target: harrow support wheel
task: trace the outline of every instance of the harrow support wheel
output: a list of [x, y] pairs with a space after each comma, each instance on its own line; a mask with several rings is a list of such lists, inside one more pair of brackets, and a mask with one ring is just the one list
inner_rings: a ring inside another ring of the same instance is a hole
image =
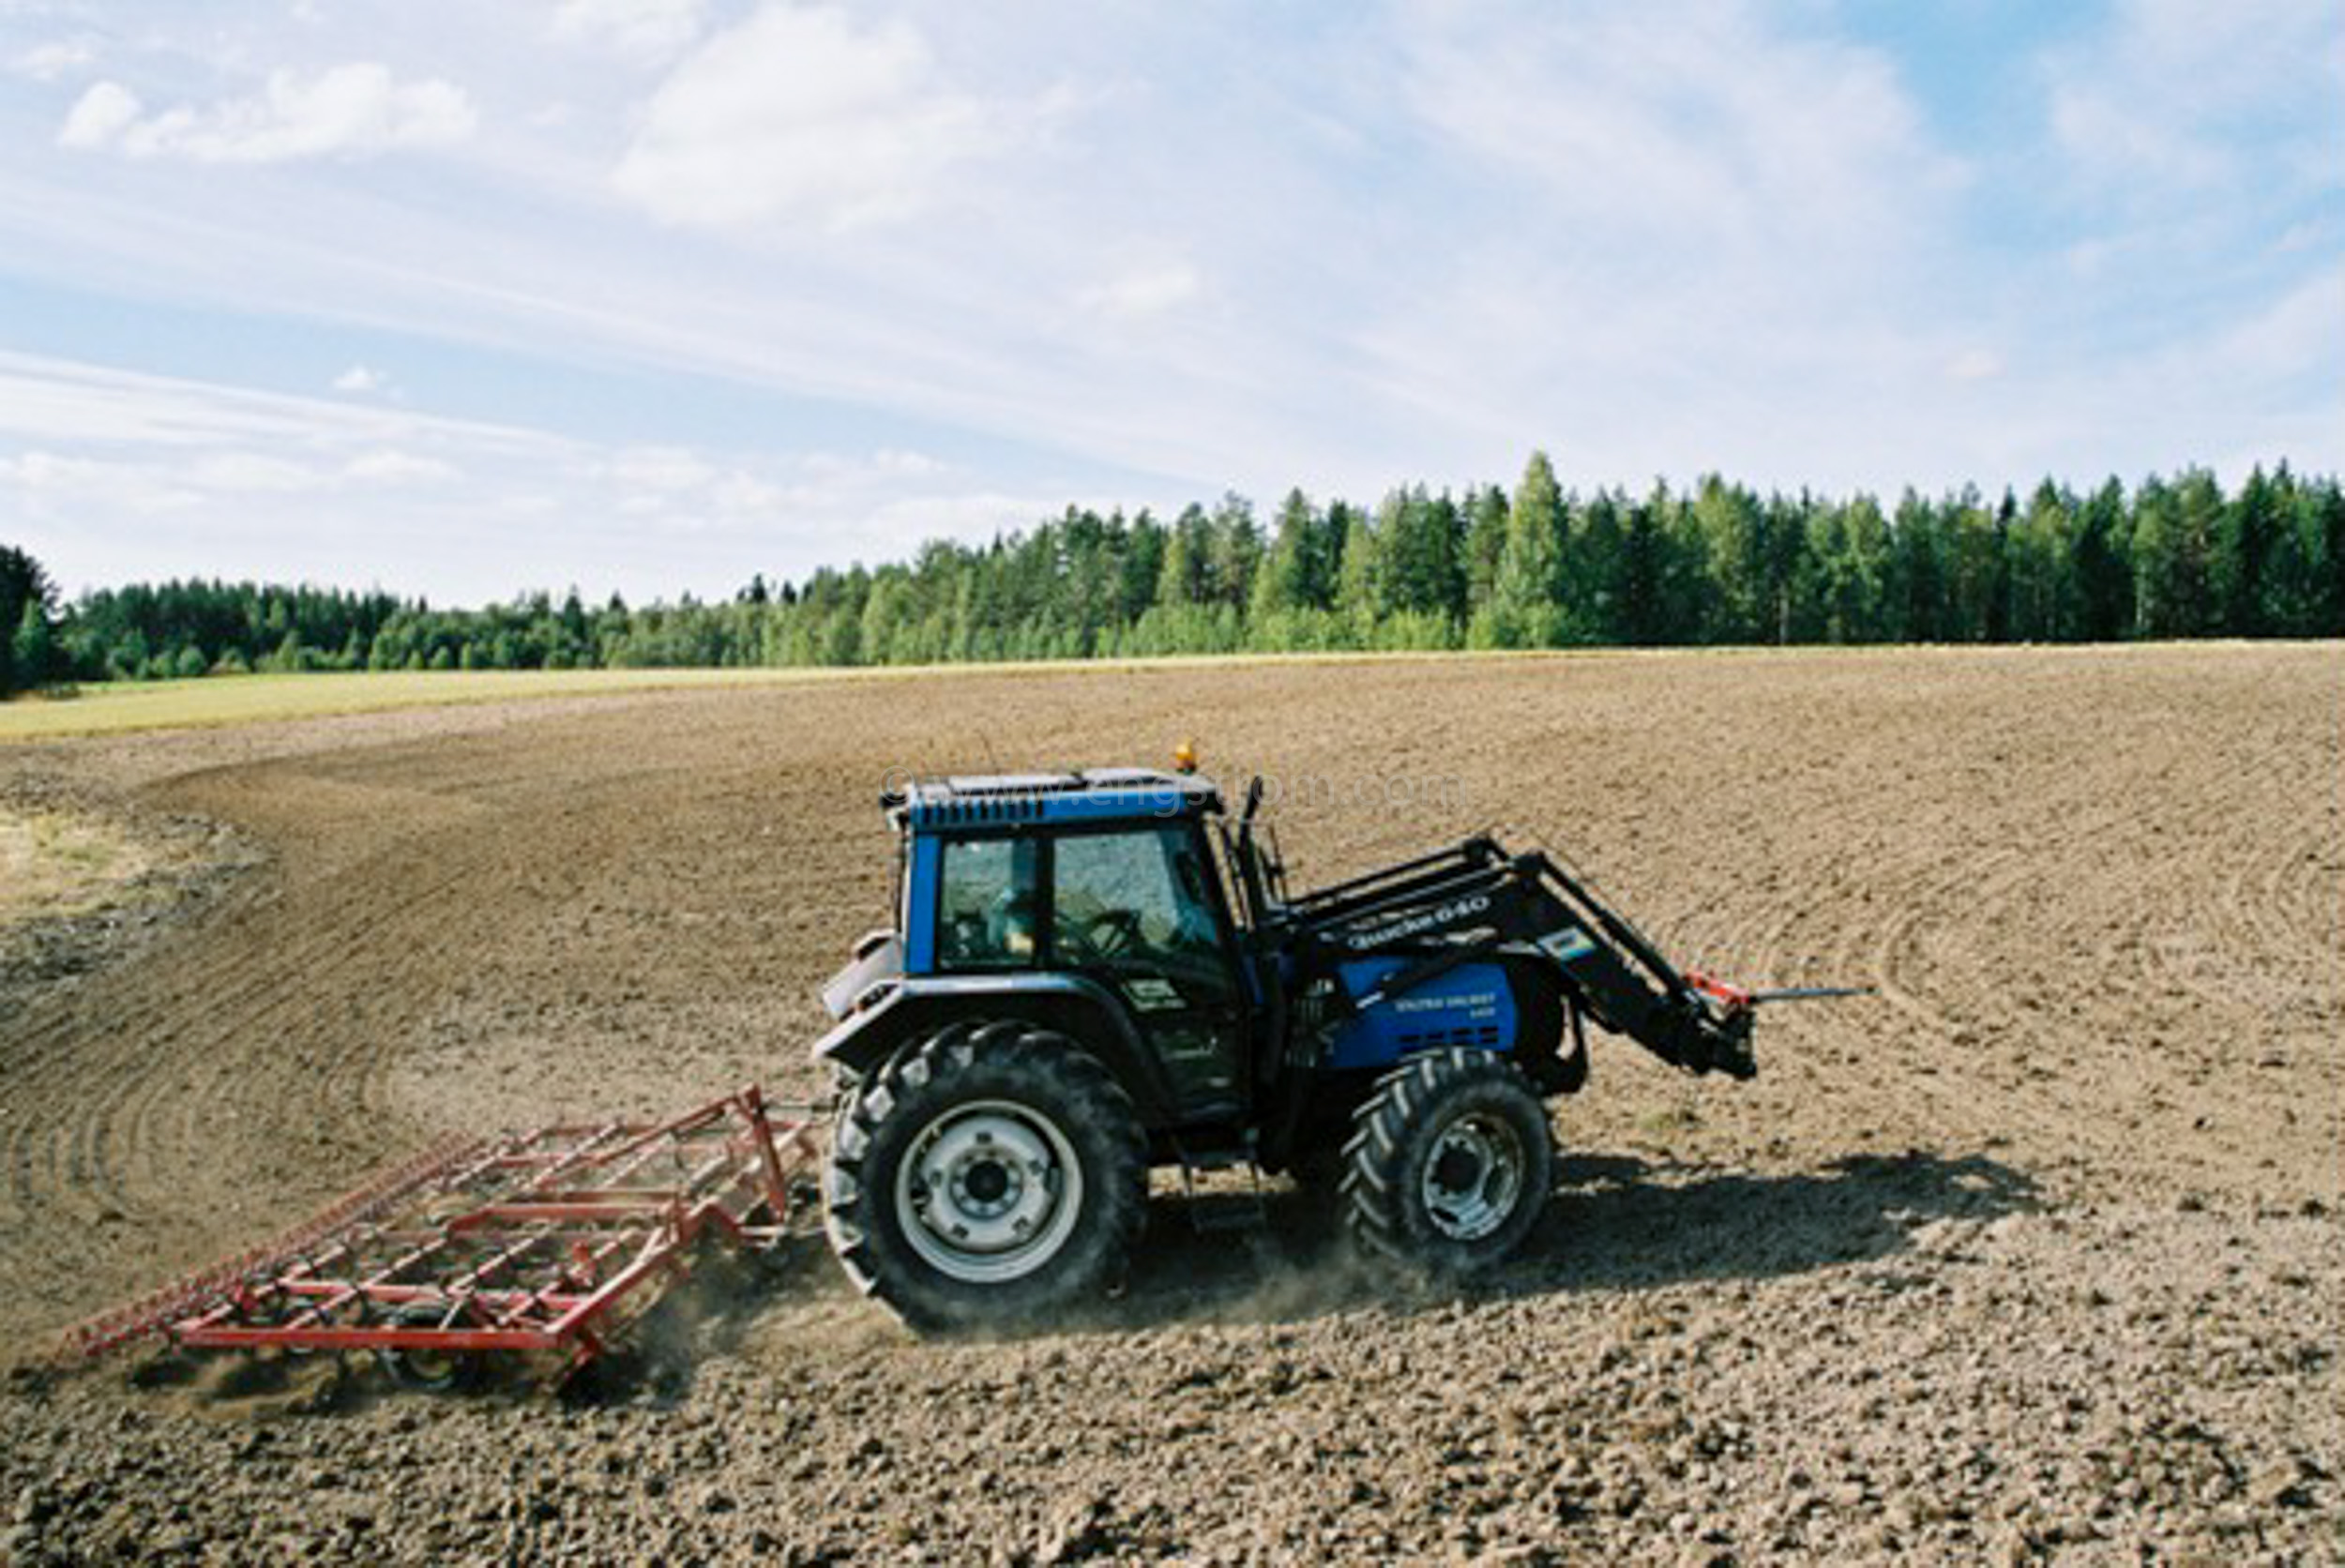
[[1075, 1306], [1119, 1275], [1145, 1218], [1146, 1145], [1134, 1104], [1102, 1063], [1065, 1035], [1019, 1021], [951, 1025], [876, 1075], [840, 1109], [825, 1182], [826, 1226], [835, 1253], [856, 1284], [917, 1329], [1011, 1327]]
[[1491, 1052], [1455, 1048], [1416, 1055], [1384, 1076], [1355, 1115], [1354, 1135], [1345, 1147], [1340, 1190], [1343, 1227], [1355, 1252], [1440, 1280], [1464, 1280], [1500, 1264], [1519, 1247], [1537, 1222], [1553, 1183], [1552, 1139], [1545, 1108], [1511, 1062]]
[[[451, 1394], [471, 1388], [480, 1378], [480, 1358], [474, 1352], [436, 1346], [384, 1347], [375, 1351], [378, 1362], [395, 1384], [409, 1391], [431, 1394]], [[401, 1307], [390, 1319], [397, 1327], [438, 1330], [447, 1326], [452, 1316], [449, 1310], [422, 1302]]]

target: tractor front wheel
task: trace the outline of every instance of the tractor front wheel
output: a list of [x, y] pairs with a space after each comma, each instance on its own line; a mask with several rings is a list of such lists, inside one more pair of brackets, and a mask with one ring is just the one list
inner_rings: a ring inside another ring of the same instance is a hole
[[1145, 1214], [1146, 1144], [1132, 1100], [1100, 1063], [1064, 1035], [1014, 1021], [949, 1027], [880, 1073], [845, 1105], [837, 1127], [825, 1186], [827, 1227], [834, 1249], [855, 1283], [917, 1329], [1008, 1328], [1046, 1318], [1087, 1298], [1121, 1272]]
[[1470, 1277], [1500, 1263], [1519, 1247], [1538, 1220], [1553, 1181], [1552, 1143], [1546, 1109], [1519, 1071], [1505, 1058], [1483, 1051], [1450, 1049], [1415, 1056], [1387, 1074], [1356, 1113], [1340, 1182], [1343, 1223], [1356, 1251], [1445, 1281]]

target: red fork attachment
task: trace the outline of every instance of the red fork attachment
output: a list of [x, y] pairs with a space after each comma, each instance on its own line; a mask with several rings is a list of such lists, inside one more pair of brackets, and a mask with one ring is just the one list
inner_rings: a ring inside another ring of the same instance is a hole
[[1752, 992], [1702, 972], [1687, 970], [1682, 977], [1690, 989], [1718, 1003], [1729, 1015], [1750, 1010], [1755, 1000]]
[[739, 1251], [769, 1248], [806, 1227], [801, 1192], [820, 1150], [810, 1120], [774, 1121], [754, 1085], [659, 1124], [556, 1125], [495, 1140], [445, 1144], [370, 1183], [267, 1246], [202, 1272], [67, 1333], [60, 1354], [79, 1362], [153, 1335], [188, 1347], [444, 1353], [555, 1354], [564, 1377], [589, 1362], [689, 1268], [691, 1252], [713, 1233]]
[[1702, 972], [1687, 971], [1682, 977], [1689, 988], [1721, 1004], [1729, 1014], [1747, 1011], [1763, 1004], [1791, 1002], [1828, 1000], [1878, 994], [1875, 987], [1822, 986], [1797, 987], [1753, 990], [1732, 985]]

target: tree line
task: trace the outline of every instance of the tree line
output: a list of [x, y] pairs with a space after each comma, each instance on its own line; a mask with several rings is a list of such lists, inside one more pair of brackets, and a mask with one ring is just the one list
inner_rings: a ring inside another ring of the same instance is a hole
[[29, 556], [0, 548], [0, 626], [14, 627], [0, 663], [0, 692], [53, 680], [132, 680], [250, 671], [513, 669], [651, 666], [847, 665], [1288, 651], [1899, 642], [2109, 641], [2130, 639], [2345, 636], [2345, 501], [2337, 479], [2255, 469], [2232, 494], [2202, 468], [2081, 492], [2048, 480], [2028, 493], [1826, 497], [1765, 493], [1712, 475], [1688, 490], [1566, 491], [1544, 454], [1534, 454], [1516, 488], [1397, 489], [1371, 509], [1291, 492], [1266, 519], [1236, 494], [1165, 520], [1078, 508], [978, 546], [931, 540], [911, 561], [818, 570], [799, 584], [755, 579], [729, 601], [598, 605], [540, 593], [485, 609], [447, 610], [382, 593], [190, 580], [96, 590], [63, 607]]

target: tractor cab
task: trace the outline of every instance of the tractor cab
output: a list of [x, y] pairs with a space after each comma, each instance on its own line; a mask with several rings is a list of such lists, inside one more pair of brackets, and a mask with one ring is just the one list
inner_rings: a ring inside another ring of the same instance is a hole
[[1218, 789], [1192, 774], [1123, 768], [921, 780], [887, 792], [881, 803], [899, 837], [895, 928], [860, 943], [855, 961], [825, 988], [840, 1046], [870, 1008], [948, 999], [961, 1006], [1011, 1003], [1088, 1040], [1115, 1039], [1159, 1127], [1226, 1123], [1247, 1108], [1248, 1031], [1262, 983], [1237, 924], [1209, 822], [1224, 811]]

